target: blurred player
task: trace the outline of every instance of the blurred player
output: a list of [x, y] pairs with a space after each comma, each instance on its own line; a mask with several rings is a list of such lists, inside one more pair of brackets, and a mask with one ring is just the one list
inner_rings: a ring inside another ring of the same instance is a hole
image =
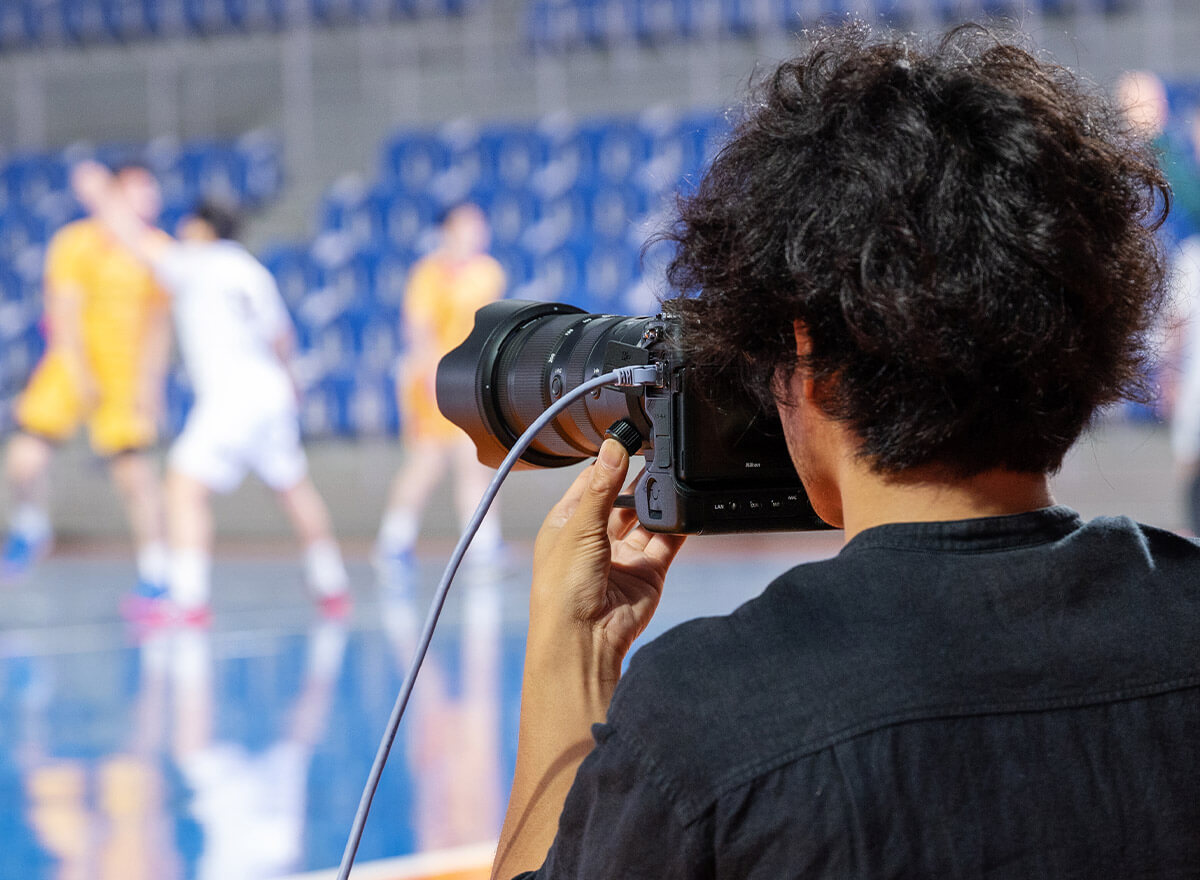
[[1184, 487], [1188, 526], [1194, 534], [1200, 534], [1200, 176], [1197, 159], [1199, 139], [1194, 118], [1188, 130], [1170, 127], [1169, 103], [1165, 84], [1157, 74], [1143, 70], [1125, 72], [1116, 83], [1116, 99], [1131, 127], [1154, 143], [1172, 191], [1171, 212], [1159, 233], [1170, 264], [1172, 297], [1163, 328], [1160, 346], [1163, 365], [1159, 373], [1162, 395], [1171, 420], [1172, 451], [1180, 481]]
[[[7, 447], [4, 473], [12, 505], [8, 536], [0, 560], [0, 578], [24, 575], [51, 548], [52, 531], [48, 513], [48, 472], [55, 448], [73, 435], [86, 420], [93, 451], [105, 458], [128, 515], [137, 554], [138, 584], [134, 595], [158, 595], [164, 590], [167, 563], [163, 531], [161, 487], [148, 451], [155, 443], [170, 342], [167, 303], [152, 276], [102, 225], [90, 219], [65, 225], [50, 241], [45, 264], [45, 321], [47, 348], [16, 408], [18, 431]], [[129, 164], [116, 171], [114, 187], [152, 239], [160, 234], [150, 226], [160, 211], [161, 198], [157, 181], [145, 167]]]
[[[464, 340], [473, 326], [475, 311], [502, 296], [507, 282], [501, 265], [486, 253], [491, 233], [481, 209], [472, 204], [462, 204], [448, 211], [442, 224], [439, 248], [413, 266], [403, 305], [407, 348], [398, 368], [398, 390], [407, 459], [394, 480], [378, 536], [376, 554], [385, 585], [404, 586], [414, 567], [413, 550], [418, 533], [421, 514], [450, 463], [456, 470], [456, 502], [461, 523], [467, 523], [489, 482], [491, 471], [477, 461], [474, 446], [466, 435], [439, 413], [435, 395], [436, 368], [441, 357]], [[494, 507], [473, 541], [469, 559], [484, 564], [495, 559], [502, 548], [499, 523]]]
[[[155, 234], [133, 210], [104, 168], [87, 162], [73, 171], [73, 184], [80, 201], [151, 267], [172, 298], [182, 355], [197, 396], [184, 430], [170, 451], [167, 481], [167, 518], [170, 540], [169, 596], [185, 619], [204, 620], [208, 614], [213, 533], [210, 492], [231, 492], [251, 469], [272, 489], [303, 545], [307, 585], [325, 612], [336, 617], [348, 611], [347, 576], [339, 548], [333, 538], [329, 512], [308, 475], [306, 457], [300, 445], [296, 391], [288, 366], [294, 332], [271, 274], [234, 239], [237, 231], [237, 219], [221, 207], [205, 204], [179, 224], [180, 242]], [[147, 611], [153, 617], [164, 609]]]

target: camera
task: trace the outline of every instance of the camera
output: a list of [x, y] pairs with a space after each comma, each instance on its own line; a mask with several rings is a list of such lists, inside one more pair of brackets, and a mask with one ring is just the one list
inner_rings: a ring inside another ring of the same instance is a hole
[[571, 404], [540, 433], [520, 458], [523, 467], [554, 467], [570, 465], [595, 455], [607, 434], [615, 436], [634, 454], [644, 454], [646, 464], [630, 496], [622, 496], [617, 504], [635, 508], [639, 522], [650, 531], [685, 534], [829, 529], [814, 513], [789, 456], [778, 417], [747, 400], [745, 395], [704, 381], [686, 362], [678, 342], [678, 323], [669, 316], [635, 317], [589, 313], [568, 304], [503, 299], [479, 309], [469, 338], [439, 361], [436, 383], [437, 404], [446, 417], [470, 435], [482, 463], [496, 468], [526, 429], [556, 400], [585, 381], [620, 367], [654, 364], [661, 378], [660, 386], [603, 386]]

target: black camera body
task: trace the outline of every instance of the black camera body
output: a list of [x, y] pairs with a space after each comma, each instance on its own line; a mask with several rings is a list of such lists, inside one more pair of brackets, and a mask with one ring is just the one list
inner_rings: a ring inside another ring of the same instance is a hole
[[790, 459], [778, 419], [735, 392], [700, 386], [677, 346], [677, 324], [668, 316], [645, 318], [589, 314], [570, 305], [504, 299], [479, 310], [471, 335], [439, 363], [437, 386], [439, 409], [474, 440], [481, 462], [496, 468], [533, 420], [569, 389], [618, 367], [654, 364], [662, 380], [660, 385], [602, 388], [573, 403], [540, 434], [521, 458], [525, 466], [552, 467], [572, 464], [595, 455], [609, 430], [632, 450], [644, 455], [646, 464], [630, 496], [618, 502], [635, 508], [640, 523], [650, 531], [683, 534], [829, 529], [814, 513]]

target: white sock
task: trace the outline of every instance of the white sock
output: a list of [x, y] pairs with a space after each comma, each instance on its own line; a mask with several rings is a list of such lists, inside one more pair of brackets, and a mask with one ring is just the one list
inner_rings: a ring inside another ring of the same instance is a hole
[[378, 548], [380, 552], [391, 555], [397, 555], [411, 550], [416, 541], [419, 523], [416, 515], [410, 510], [401, 508], [387, 511], [381, 523], [378, 538]]
[[18, 505], [13, 514], [10, 524], [11, 530], [32, 542], [38, 542], [49, 538], [51, 531], [51, 526], [48, 513], [42, 506], [32, 503], [26, 502]]
[[165, 544], [161, 541], [152, 541], [140, 546], [137, 551], [136, 563], [139, 579], [148, 584], [156, 586], [162, 586], [166, 584], [169, 576], [169, 555]]
[[343, 660], [347, 638], [346, 628], [343, 624], [324, 620], [317, 628], [310, 633], [309, 639], [307, 663], [307, 678], [311, 679], [327, 681], [337, 676]]
[[322, 539], [309, 544], [304, 550], [304, 563], [308, 584], [318, 596], [328, 596], [342, 593], [347, 589], [348, 578], [339, 547], [333, 539]]
[[211, 560], [209, 554], [201, 550], [179, 550], [172, 553], [170, 559], [170, 568], [169, 589], [171, 598], [177, 606], [184, 610], [190, 610], [202, 607], [208, 603], [210, 592], [210, 582]]

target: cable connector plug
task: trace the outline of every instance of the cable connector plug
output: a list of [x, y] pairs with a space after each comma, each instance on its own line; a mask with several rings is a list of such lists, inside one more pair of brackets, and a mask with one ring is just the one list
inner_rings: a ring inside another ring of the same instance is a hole
[[620, 387], [641, 386], [657, 386], [661, 387], [664, 383], [664, 371], [661, 363], [623, 367], [614, 370], [619, 376], [613, 384]]

